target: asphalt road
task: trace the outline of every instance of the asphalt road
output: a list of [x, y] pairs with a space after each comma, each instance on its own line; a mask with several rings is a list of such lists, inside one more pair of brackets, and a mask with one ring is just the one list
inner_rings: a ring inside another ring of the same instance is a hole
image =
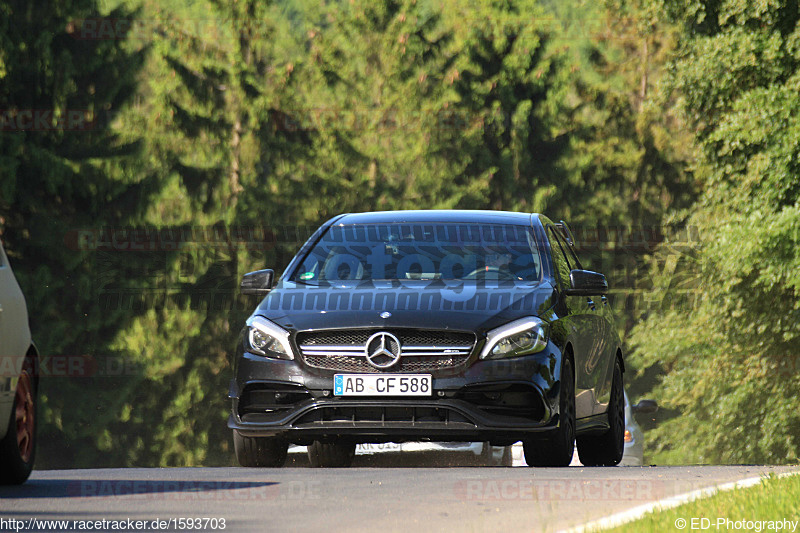
[[[736, 480], [797, 469], [792, 467], [746, 466], [695, 466], [691, 467], [642, 467], [545, 469], [489, 467], [431, 467], [323, 469], [294, 468], [272, 469], [218, 468], [107, 469], [34, 472], [28, 483], [20, 487], [0, 487], [0, 526], [0, 530], [10, 530], [8, 519], [111, 520], [166, 520], [174, 518], [225, 518], [225, 531], [500, 531], [558, 531], [651, 501], [697, 489]], [[215, 522], [207, 521], [204, 530], [209, 531]], [[181, 529], [167, 523], [169, 530]]]

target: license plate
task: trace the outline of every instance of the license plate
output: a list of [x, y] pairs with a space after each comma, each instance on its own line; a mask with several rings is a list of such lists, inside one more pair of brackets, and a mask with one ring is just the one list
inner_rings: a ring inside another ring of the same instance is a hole
[[432, 376], [428, 374], [402, 374], [384, 375], [362, 374], [335, 374], [334, 379], [334, 396], [432, 396]]

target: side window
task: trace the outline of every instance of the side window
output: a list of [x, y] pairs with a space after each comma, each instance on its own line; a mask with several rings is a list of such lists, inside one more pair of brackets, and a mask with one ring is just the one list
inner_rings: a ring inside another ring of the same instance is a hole
[[555, 274], [561, 287], [570, 287], [570, 272], [571, 268], [564, 251], [564, 245], [558, 235], [553, 226], [548, 226], [548, 235]]

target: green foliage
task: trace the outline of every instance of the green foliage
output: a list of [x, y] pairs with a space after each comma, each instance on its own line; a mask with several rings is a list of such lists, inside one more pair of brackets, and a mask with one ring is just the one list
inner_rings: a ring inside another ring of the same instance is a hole
[[535, 2], [522, 2], [511, 5], [501, 2], [490, 2], [483, 5], [454, 9], [461, 53], [455, 65], [455, 88], [459, 97], [459, 105], [464, 108], [471, 122], [480, 125], [480, 130], [453, 157], [469, 154], [464, 174], [485, 183], [485, 196], [477, 201], [462, 201], [459, 206], [512, 210], [544, 211], [546, 207], [557, 209], [559, 205], [550, 198], [564, 181], [564, 173], [557, 167], [566, 149], [566, 139], [558, 134], [561, 105], [565, 83], [561, 70], [563, 56], [549, 46], [554, 28], [545, 22], [545, 10]]
[[273, 45], [278, 17], [274, 6], [262, 2], [220, 3], [211, 5], [213, 18], [198, 26], [173, 17], [161, 18], [151, 46], [155, 53], [147, 66], [150, 96], [145, 106], [126, 117], [135, 127], [148, 130], [147, 151], [158, 156], [149, 161], [150, 171], [168, 185], [149, 211], [145, 222], [168, 234], [189, 226], [200, 231], [175, 251], [160, 251], [158, 298], [143, 305], [150, 308], [110, 342], [112, 348], [141, 363], [143, 387], [125, 399], [127, 409], [119, 413], [125, 429], [112, 433], [107, 458], [128, 464], [187, 465], [231, 463], [225, 394], [230, 376], [229, 362], [239, 329], [254, 302], [237, 299], [236, 292], [241, 273], [261, 267], [270, 259], [248, 248], [271, 243], [255, 241], [281, 203], [270, 196], [281, 179], [276, 165], [292, 143], [276, 131], [273, 120], [292, 69], [274, 67], [279, 61]]
[[659, 225], [666, 210], [687, 208], [697, 196], [697, 184], [681, 163], [690, 158], [691, 139], [685, 131], [674, 99], [657, 90], [665, 75], [665, 67], [676, 47], [674, 26], [647, 18], [639, 1], [610, 0], [599, 4], [579, 2], [577, 14], [562, 4], [558, 15], [567, 22], [564, 31], [555, 45], [569, 50], [571, 78], [570, 90], [564, 99], [574, 103], [569, 116], [570, 156], [563, 160], [570, 174], [569, 188], [562, 188], [564, 198], [584, 196], [579, 202], [568, 202], [566, 216], [575, 223], [599, 221], [607, 225]]
[[453, 86], [452, 31], [442, 24], [440, 15], [413, 1], [383, 3], [359, 2], [332, 4], [320, 12], [310, 2], [306, 9], [308, 54], [298, 66], [300, 101], [292, 111], [298, 123], [283, 123], [290, 132], [293, 125], [310, 137], [309, 155], [303, 158], [298, 168], [303, 185], [289, 184], [295, 200], [305, 220], [325, 219], [339, 212], [431, 206], [452, 207], [462, 195], [477, 194], [469, 180], [457, 178], [465, 163], [442, 153], [463, 142], [460, 138], [474, 128], [455, 107], [458, 98]]
[[[84, 357], [107, 357], [107, 342], [137, 315], [121, 309], [101, 310], [96, 265], [84, 248], [83, 230], [100, 225], [130, 224], [138, 221], [150, 200], [158, 192], [159, 184], [135, 171], [135, 160], [141, 153], [140, 137], [122, 135], [111, 126], [134, 94], [145, 51], [128, 51], [121, 40], [81, 39], [78, 21], [102, 16], [93, 0], [62, 1], [57, 8], [24, 1], [2, 2], [0, 107], [5, 117], [15, 117], [0, 130], [0, 221], [2, 236], [27, 299], [35, 340], [44, 356], [45, 373], [41, 382], [40, 457], [59, 457], [63, 464], [91, 464], [92, 456], [81, 459], [82, 450], [102, 446], [98, 428], [106, 429], [117, 420], [117, 394], [136, 388], [136, 380], [107, 380], [102, 384], [105, 394], [84, 397], [85, 379], [73, 376], [83, 368]], [[121, 19], [136, 16], [136, 12], [121, 7], [104, 15]], [[123, 291], [136, 285], [134, 279], [122, 278], [116, 281]], [[42, 120], [27, 122], [19, 118], [30, 112]]]
[[[800, 456], [800, 417], [795, 403], [800, 389], [797, 318], [800, 314], [800, 252], [800, 181], [798, 173], [800, 123], [795, 110], [800, 109], [800, 59], [798, 13], [794, 3], [673, 3], [667, 6], [685, 28], [685, 42], [675, 66], [672, 87], [683, 95], [686, 114], [693, 122], [699, 154], [694, 168], [703, 179], [707, 192], [685, 223], [699, 234], [699, 247], [679, 258], [678, 278], [658, 280], [664, 307], [635, 329], [636, 361], [643, 367], [660, 367], [665, 373], [655, 393], [661, 401], [681, 414], [655, 430], [657, 460], [687, 462], [796, 462]], [[661, 254], [678, 253], [665, 247]]]
[[[666, 212], [688, 208], [698, 195], [699, 182], [684, 164], [692, 155], [691, 137], [677, 108], [677, 97], [659, 90], [676, 47], [675, 25], [649, 17], [645, 1], [607, 0], [603, 2], [555, 2], [550, 11], [559, 29], [550, 46], [563, 54], [562, 67], [554, 74], [565, 79], [565, 89], [559, 93], [558, 134], [568, 145], [557, 163], [563, 177], [554, 184], [546, 210], [568, 221], [575, 232], [585, 266], [605, 273], [609, 280], [618, 326], [625, 342], [628, 332], [651, 304], [642, 295], [649, 282], [647, 255], [657, 243], [664, 228]], [[626, 381], [634, 394], [639, 394], [641, 385], [628, 372]]]

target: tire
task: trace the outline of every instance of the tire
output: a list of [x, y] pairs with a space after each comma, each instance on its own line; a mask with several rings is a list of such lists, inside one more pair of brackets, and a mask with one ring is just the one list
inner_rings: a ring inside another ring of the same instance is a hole
[[310, 463], [312, 467], [336, 468], [342, 468], [351, 466], [355, 453], [356, 443], [336, 442], [326, 442], [314, 441], [308, 448], [308, 455]]
[[506, 446], [503, 453], [502, 457], [498, 466], [509, 467], [513, 466], [513, 457], [512, 446]]
[[288, 443], [280, 439], [268, 437], [252, 437], [242, 436], [238, 431], [233, 430], [234, 447], [237, 459], [241, 466], [246, 467], [282, 467], [286, 461], [288, 449]]
[[481, 451], [480, 455], [476, 457], [474, 462], [475, 466], [495, 466], [495, 463], [493, 453], [493, 448], [490, 442], [483, 442]]
[[14, 399], [5, 437], [0, 442], [0, 484], [5, 485], [23, 484], [31, 474], [35, 460], [37, 417], [37, 399], [33, 360], [26, 359], [16, 387]]
[[525, 460], [529, 466], [544, 467], [567, 467], [571, 462], [575, 444], [575, 403], [574, 376], [571, 359], [564, 357], [562, 365], [561, 380], [561, 387], [559, 403], [559, 426], [551, 435], [542, 439], [529, 439], [523, 441]]
[[621, 367], [619, 359], [615, 358], [614, 369], [612, 379], [611, 396], [607, 413], [609, 420], [609, 429], [602, 434], [582, 436], [577, 438], [577, 447], [581, 463], [586, 466], [615, 466], [619, 464], [624, 452], [624, 433], [625, 429], [624, 408], [623, 381]]

